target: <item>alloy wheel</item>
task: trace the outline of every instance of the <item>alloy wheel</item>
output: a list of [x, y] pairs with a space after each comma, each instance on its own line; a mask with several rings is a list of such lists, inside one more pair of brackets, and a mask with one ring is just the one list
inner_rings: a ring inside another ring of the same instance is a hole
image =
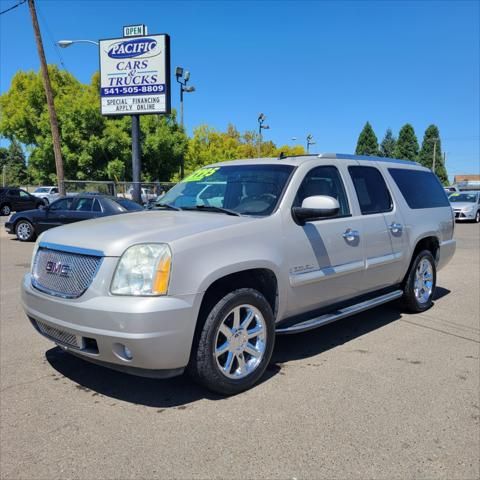
[[420, 304], [426, 303], [429, 299], [432, 293], [433, 289], [433, 267], [431, 263], [427, 258], [423, 258], [419, 263], [416, 270], [415, 274], [414, 287], [414, 291], [415, 297]]
[[16, 232], [19, 239], [24, 241], [29, 239], [32, 235], [33, 231], [31, 224], [27, 222], [22, 222], [17, 225], [17, 227]]
[[251, 374], [261, 363], [265, 352], [267, 332], [265, 319], [260, 311], [256, 307], [246, 304], [234, 307], [222, 320], [218, 328], [215, 340], [215, 347], [214, 354], [217, 365], [222, 374], [231, 379], [241, 379]]

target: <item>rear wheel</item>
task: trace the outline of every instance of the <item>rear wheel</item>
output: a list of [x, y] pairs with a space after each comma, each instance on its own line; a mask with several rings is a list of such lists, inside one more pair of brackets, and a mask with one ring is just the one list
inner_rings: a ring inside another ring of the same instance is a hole
[[44, 198], [42, 199], [43, 201], [43, 205], [47, 206], [49, 205], [49, 201], [48, 198]]
[[0, 214], [3, 216], [7, 216], [11, 214], [11, 207], [7, 204], [5, 204], [0, 207]]
[[34, 240], [35, 235], [34, 226], [29, 221], [25, 220], [20, 220], [16, 225], [15, 230], [18, 240], [25, 242]]
[[233, 291], [222, 298], [209, 312], [198, 338], [194, 345], [189, 369], [197, 380], [212, 391], [225, 395], [231, 395], [239, 393], [252, 387], [263, 375], [272, 355], [275, 338], [275, 330], [273, 314], [270, 306], [263, 295], [254, 289], [244, 288]]
[[413, 312], [421, 312], [429, 309], [432, 305], [432, 300], [436, 285], [436, 269], [434, 257], [430, 251], [425, 250], [418, 253], [412, 264], [409, 272], [405, 281], [404, 294], [402, 299], [404, 304], [407, 309]]

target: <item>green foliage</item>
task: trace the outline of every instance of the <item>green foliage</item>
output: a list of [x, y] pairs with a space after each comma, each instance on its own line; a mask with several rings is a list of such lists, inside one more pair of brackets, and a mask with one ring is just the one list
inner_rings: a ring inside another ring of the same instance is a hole
[[20, 186], [25, 184], [27, 180], [27, 173], [26, 168], [25, 155], [19, 143], [14, 139], [10, 144], [8, 148], [0, 147], [0, 172], [3, 182], [3, 172], [5, 172], [5, 184], [12, 186]]
[[448, 185], [448, 178], [442, 155], [441, 146], [441, 141], [438, 127], [432, 124], [425, 130], [421, 149], [418, 156], [418, 161], [427, 168], [432, 169], [433, 165], [434, 144], [436, 144], [435, 151], [435, 173], [443, 184]]
[[397, 142], [395, 150], [395, 157], [401, 159], [405, 159], [413, 161], [417, 161], [419, 147], [417, 138], [414, 129], [412, 125], [407, 123], [401, 128]]
[[379, 153], [381, 157], [386, 157], [393, 158], [395, 154], [396, 145], [397, 141], [393, 135], [392, 131], [389, 127], [386, 132], [384, 137], [380, 145]]
[[247, 131], [242, 134], [231, 124], [227, 127], [227, 132], [221, 132], [206, 125], [201, 125], [195, 129], [193, 135], [188, 144], [188, 149], [185, 161], [185, 170], [187, 174], [203, 166], [220, 161], [238, 159], [242, 159], [262, 157], [278, 157], [282, 151], [284, 155], [299, 155], [305, 153], [303, 146], [291, 146], [285, 145], [278, 148], [272, 141], [262, 141], [260, 145], [258, 133], [251, 131]]
[[[95, 74], [90, 85], [83, 85], [68, 72], [59, 70], [56, 66], [48, 66], [60, 130], [62, 152], [66, 179], [77, 179], [108, 180], [114, 175], [131, 178], [131, 118], [127, 116], [118, 118], [105, 117], [100, 114], [99, 75]], [[34, 183], [55, 183], [55, 163], [49, 119], [42, 79], [40, 73], [19, 71], [13, 78], [10, 89], [0, 97], [0, 134], [11, 140], [16, 139], [28, 147], [31, 153], [29, 159], [29, 173]], [[141, 132], [143, 168], [142, 175], [147, 179], [167, 180], [178, 168], [180, 160], [186, 149], [188, 139], [176, 123], [175, 115], [167, 118], [151, 115], [141, 117]]]
[[358, 155], [366, 155], [373, 156], [378, 155], [378, 141], [373, 129], [369, 122], [366, 122], [365, 126], [360, 134], [358, 139], [355, 153]]

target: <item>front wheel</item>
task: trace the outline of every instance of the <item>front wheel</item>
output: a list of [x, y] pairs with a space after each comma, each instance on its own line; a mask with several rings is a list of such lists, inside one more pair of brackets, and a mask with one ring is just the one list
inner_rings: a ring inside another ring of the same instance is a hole
[[431, 307], [433, 302], [433, 296], [436, 285], [436, 269], [434, 257], [430, 251], [425, 250], [418, 253], [412, 264], [406, 279], [404, 287], [404, 294], [402, 299], [406, 308], [412, 312], [423, 312]]
[[25, 220], [20, 220], [16, 225], [15, 230], [17, 238], [22, 242], [33, 241], [35, 234], [34, 227], [29, 221]]
[[478, 210], [475, 217], [475, 221], [476, 223], [480, 223], [480, 210]]
[[242, 288], [229, 293], [216, 303], [209, 313], [193, 349], [189, 369], [196, 379], [210, 390], [223, 395], [234, 395], [252, 387], [263, 375], [272, 355], [275, 339], [275, 330], [274, 319], [271, 307], [263, 295], [256, 290], [248, 288]]

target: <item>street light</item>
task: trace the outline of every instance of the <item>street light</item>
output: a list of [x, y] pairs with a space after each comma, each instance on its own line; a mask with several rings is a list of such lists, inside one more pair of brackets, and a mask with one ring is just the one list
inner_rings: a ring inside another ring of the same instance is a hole
[[307, 143], [307, 155], [309, 152], [310, 145], [313, 145], [317, 142], [313, 141], [313, 136], [312, 134], [308, 134], [306, 139]]
[[262, 130], [265, 129], [270, 129], [269, 125], [264, 125], [264, 120], [265, 122], [266, 116], [262, 113], [260, 113], [257, 120], [258, 120], [259, 128], [259, 138], [258, 153], [258, 157], [262, 156], [261, 155], [261, 145], [263, 140], [262, 137]]
[[[180, 123], [183, 130], [184, 128], [184, 119], [183, 96], [184, 93], [192, 93], [196, 90], [194, 86], [186, 86], [190, 78], [190, 72], [181, 67], [176, 67], [175, 73], [176, 79], [180, 86]], [[180, 173], [182, 180], [184, 177], [184, 159], [182, 155], [181, 164], [181, 168]]]
[[99, 44], [98, 42], [91, 40], [61, 40], [56, 42], [57, 45], [62, 48], [66, 48], [74, 44], [79, 43], [89, 43], [98, 46]]

